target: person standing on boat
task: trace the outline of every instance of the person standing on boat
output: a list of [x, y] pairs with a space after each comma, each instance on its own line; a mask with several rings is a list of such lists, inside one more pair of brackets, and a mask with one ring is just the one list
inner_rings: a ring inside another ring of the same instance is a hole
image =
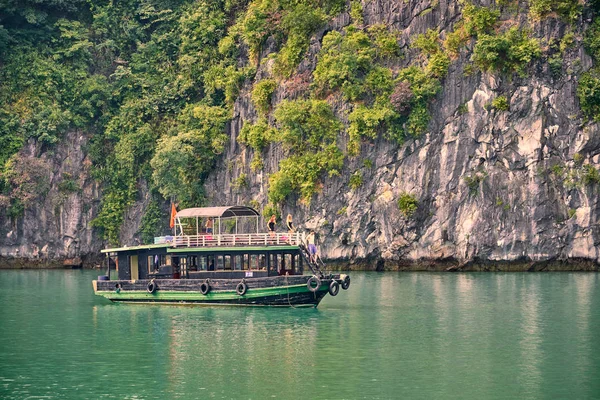
[[315, 243], [315, 232], [311, 230], [308, 236], [307, 237], [308, 248], [311, 262], [316, 263], [316, 259], [317, 249]]
[[268, 230], [271, 236], [274, 236], [275, 234], [276, 216], [274, 215], [272, 215], [267, 224]]
[[205, 225], [206, 229], [206, 233], [212, 233], [213, 231], [213, 222], [212, 218], [209, 217], [207, 220]]
[[295, 232], [295, 230], [294, 228], [291, 214], [288, 214], [287, 217], [286, 223], [288, 230], [290, 234]]

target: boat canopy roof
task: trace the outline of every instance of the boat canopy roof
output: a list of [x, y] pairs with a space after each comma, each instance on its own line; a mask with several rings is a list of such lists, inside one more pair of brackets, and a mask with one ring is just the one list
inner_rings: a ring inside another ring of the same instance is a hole
[[223, 207], [212, 207], [190, 208], [181, 210], [177, 212], [176, 217], [179, 218], [212, 217], [228, 218], [226, 217], [248, 217], [257, 216], [261, 215], [253, 208], [244, 206], [225, 206]]

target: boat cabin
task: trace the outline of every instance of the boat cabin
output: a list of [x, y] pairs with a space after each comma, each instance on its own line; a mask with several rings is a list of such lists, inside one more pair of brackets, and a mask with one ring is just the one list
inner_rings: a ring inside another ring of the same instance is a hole
[[262, 228], [260, 214], [251, 207], [239, 206], [221, 207], [189, 208], [176, 213], [173, 235], [154, 238], [156, 243], [150, 244], [101, 250], [107, 255], [108, 275], [110, 276], [111, 264], [117, 270], [119, 280], [161, 279], [234, 279], [253, 278], [284, 275], [302, 275], [307, 256], [302, 245], [305, 241], [305, 235], [300, 233], [276, 232], [261, 232]]

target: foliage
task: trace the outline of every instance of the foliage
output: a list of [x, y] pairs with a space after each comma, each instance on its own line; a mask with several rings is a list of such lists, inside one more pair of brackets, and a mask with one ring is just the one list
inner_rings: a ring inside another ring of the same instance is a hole
[[314, 80], [314, 86], [317, 91], [323, 93], [341, 88], [344, 97], [350, 100], [356, 100], [362, 93], [361, 86], [362, 78], [370, 71], [375, 55], [375, 51], [367, 34], [351, 26], [346, 28], [345, 35], [337, 31], [330, 31], [324, 38], [317, 65], [313, 74]]
[[571, 22], [573, 22], [578, 19], [582, 11], [581, 3], [577, 0], [529, 0], [530, 4], [530, 14], [533, 19], [539, 20], [547, 17], [554, 13], [555, 13], [564, 20]]
[[463, 45], [472, 37], [476, 37], [482, 34], [488, 34], [492, 33], [500, 16], [500, 12], [488, 7], [480, 7], [467, 3], [463, 4], [462, 14], [463, 20], [458, 23], [453, 31], [447, 34], [446, 39], [443, 44], [445, 49], [452, 55], [456, 56]]
[[413, 44], [413, 46], [420, 49], [427, 60], [427, 64], [425, 68], [425, 72], [437, 78], [443, 78], [447, 73], [450, 62], [448, 55], [442, 50], [442, 43], [439, 38], [439, 34], [437, 30], [430, 29], [424, 34], [418, 35]]
[[227, 137], [224, 133], [225, 125], [231, 117], [229, 111], [222, 107], [192, 104], [182, 111], [172, 135], [159, 139], [158, 148], [150, 163], [153, 169], [152, 178], [159, 192], [166, 197], [174, 196], [182, 202], [192, 204], [200, 202], [202, 195], [201, 183], [206, 175], [211, 171], [217, 155], [222, 153]]
[[492, 35], [484, 34], [480, 35], [473, 52], [473, 60], [477, 66], [483, 70], [491, 72], [505, 72], [503, 73], [516, 72], [523, 77], [525, 70], [532, 60], [540, 56], [541, 52], [540, 44], [537, 39], [528, 37], [527, 32], [520, 30], [516, 27], [513, 27], [498, 35]]
[[363, 105], [359, 105], [349, 114], [348, 119], [350, 123], [348, 130], [349, 137], [348, 150], [349, 155], [355, 156], [359, 154], [361, 137], [367, 137], [371, 139], [375, 139], [378, 133], [378, 129], [384, 124], [391, 121], [396, 113], [389, 107], [385, 105], [375, 105], [371, 107], [367, 107]]
[[376, 51], [375, 55], [379, 58], [386, 58], [399, 57], [401, 52], [398, 43], [398, 32], [394, 31], [390, 32], [384, 24], [375, 24], [368, 28], [368, 33], [371, 38]]
[[469, 189], [469, 195], [473, 196], [477, 195], [481, 184], [485, 179], [487, 177], [487, 173], [483, 171], [479, 171], [471, 174], [463, 178], [466, 184]]
[[333, 113], [329, 104], [324, 101], [314, 100], [281, 101], [274, 114], [279, 127], [273, 137], [274, 141], [281, 142], [285, 148], [291, 151], [291, 156], [280, 161], [279, 170], [269, 177], [269, 200], [274, 204], [278, 204], [284, 201], [286, 197], [294, 191], [299, 190], [302, 200], [308, 203], [318, 188], [319, 179], [322, 173], [326, 171], [331, 175], [338, 175], [343, 165], [343, 155], [337, 146], [336, 142], [338, 134], [342, 126]]
[[596, 185], [600, 184], [600, 173], [597, 168], [589, 164], [587, 164], [582, 167], [583, 168], [582, 173], [582, 183], [587, 186], [590, 185]]
[[352, 190], [357, 190], [363, 183], [363, 179], [362, 174], [360, 171], [356, 171], [350, 176], [349, 185]]
[[57, 186], [58, 190], [63, 193], [72, 193], [81, 190], [81, 188], [77, 181], [73, 178], [71, 174], [67, 173], [64, 173], [61, 181]]
[[491, 104], [493, 108], [499, 111], [508, 111], [509, 109], [509, 104], [506, 96], [501, 95], [493, 99]]
[[413, 66], [400, 71], [398, 77], [398, 82], [407, 82], [413, 94], [411, 102], [411, 110], [408, 116], [406, 128], [406, 132], [413, 137], [418, 137], [426, 131], [430, 116], [427, 107], [428, 102], [436, 95], [441, 88], [440, 82], [422, 70], [417, 67]]
[[153, 243], [154, 236], [158, 236], [161, 232], [162, 223], [165, 218], [165, 214], [161, 208], [159, 198], [155, 195], [153, 195], [151, 200], [143, 215], [138, 233], [141, 237], [143, 243]]
[[402, 214], [406, 217], [411, 217], [416, 211], [418, 207], [418, 199], [413, 195], [409, 193], [404, 192], [400, 194], [400, 195], [397, 201], [398, 207]]
[[326, 18], [324, 11], [305, 3], [300, 3], [286, 14], [282, 19], [281, 25], [284, 31], [288, 32], [288, 39], [276, 57], [274, 68], [274, 72], [278, 75], [288, 77], [292, 74], [304, 55], [309, 45], [310, 34], [317, 29], [325, 22]]
[[577, 89], [577, 95], [579, 99], [581, 110], [586, 117], [597, 122], [600, 122], [600, 69], [596, 68], [584, 73], [579, 80], [579, 83]]
[[250, 146], [257, 152], [261, 152], [264, 148], [272, 139], [274, 135], [274, 130], [268, 126], [266, 119], [259, 119], [256, 124], [252, 124], [249, 122], [245, 123], [239, 134], [237, 140], [241, 143]]
[[258, 110], [262, 115], [266, 115], [269, 110], [271, 102], [271, 97], [277, 85], [275, 81], [271, 79], [264, 79], [255, 84], [251, 94], [252, 101]]
[[10, 216], [15, 217], [22, 215], [25, 208], [29, 206], [37, 199], [46, 195], [50, 187], [49, 165], [46, 161], [39, 158], [17, 155], [13, 155], [7, 162], [4, 169], [0, 174], [0, 187], [4, 187], [4, 194], [0, 193], [0, 202], [7, 211]]
[[585, 32], [583, 43], [585, 48], [590, 55], [596, 60], [600, 60], [600, 18], [595, 18], [591, 25]]
[[262, 213], [263, 217], [267, 220], [273, 215], [277, 216], [276, 217], [276, 220], [279, 221], [281, 220], [281, 213], [279, 207], [273, 204], [269, 203], [263, 208]]
[[238, 190], [246, 188], [249, 186], [248, 178], [246, 174], [245, 173], [241, 173], [232, 183], [231, 185], [234, 190]]
[[330, 106], [327, 102], [319, 100], [295, 100], [297, 101], [284, 100], [278, 106], [274, 113], [275, 118], [279, 126], [276, 139], [295, 153], [303, 153], [309, 151], [316, 151], [327, 147], [331, 144], [335, 144], [337, 136], [342, 128], [342, 125], [333, 113]]

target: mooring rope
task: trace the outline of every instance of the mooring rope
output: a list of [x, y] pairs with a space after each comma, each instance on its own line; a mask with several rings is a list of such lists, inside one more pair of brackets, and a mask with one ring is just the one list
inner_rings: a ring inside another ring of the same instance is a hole
[[291, 308], [297, 308], [291, 304], [289, 292], [289, 286], [288, 277], [288, 273], [286, 272], [285, 276], [285, 280], [287, 295], [288, 303]]

